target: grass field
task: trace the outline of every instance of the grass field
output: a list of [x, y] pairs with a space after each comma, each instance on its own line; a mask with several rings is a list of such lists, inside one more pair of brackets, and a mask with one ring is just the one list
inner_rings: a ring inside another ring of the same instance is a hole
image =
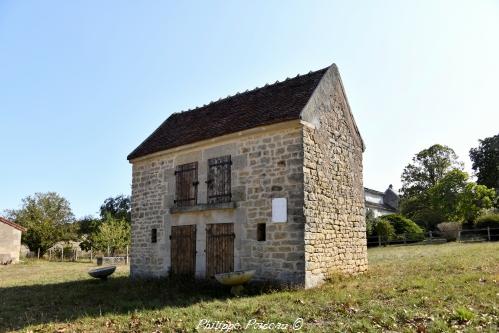
[[[16, 330], [38, 332], [147, 332], [194, 331], [200, 320], [205, 319], [213, 326], [218, 321], [233, 325], [240, 324], [244, 329], [248, 322], [253, 323], [246, 331], [258, 331], [259, 323], [282, 323], [281, 328], [288, 324], [288, 329], [272, 331], [292, 331], [291, 325], [298, 318], [304, 319], [301, 331], [322, 332], [377, 332], [384, 331], [407, 332], [431, 332], [466, 331], [497, 332], [499, 325], [499, 243], [460, 244], [377, 248], [369, 250], [369, 273], [355, 277], [336, 277], [323, 287], [311, 290], [283, 291], [251, 289], [246, 297], [234, 298], [223, 288], [184, 282], [175, 282], [164, 279], [160, 281], [129, 281], [126, 268], [120, 268], [111, 280], [102, 282], [90, 279], [85, 273], [91, 264], [73, 263], [29, 262], [22, 264], [0, 267], [0, 332]], [[200, 328], [196, 331], [207, 331]]]

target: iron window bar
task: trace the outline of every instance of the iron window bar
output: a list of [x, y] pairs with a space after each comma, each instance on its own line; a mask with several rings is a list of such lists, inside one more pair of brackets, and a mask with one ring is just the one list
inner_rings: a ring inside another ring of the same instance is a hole
[[221, 203], [230, 202], [232, 198], [231, 193], [231, 169], [232, 161], [230, 155], [229, 155], [208, 159], [208, 179], [206, 180], [207, 188], [207, 198], [208, 204]]

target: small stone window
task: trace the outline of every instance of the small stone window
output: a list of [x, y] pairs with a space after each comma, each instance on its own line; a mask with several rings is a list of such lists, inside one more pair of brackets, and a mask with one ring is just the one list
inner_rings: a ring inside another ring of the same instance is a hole
[[266, 224], [264, 223], [260, 223], [258, 224], [257, 225], [257, 241], [265, 241], [266, 239]]
[[175, 200], [174, 202], [177, 207], [192, 206], [197, 205], [197, 190], [199, 182], [198, 181], [198, 162], [188, 163], [189, 164], [178, 165], [175, 172], [176, 180], [176, 187]]
[[154, 227], [151, 231], [151, 243], [157, 243], [157, 229], [155, 228]]

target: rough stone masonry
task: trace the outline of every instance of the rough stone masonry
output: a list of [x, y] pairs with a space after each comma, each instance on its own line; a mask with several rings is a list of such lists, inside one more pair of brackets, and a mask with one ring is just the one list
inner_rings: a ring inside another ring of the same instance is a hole
[[[170, 239], [172, 226], [195, 226], [195, 277], [207, 279], [207, 239], [206, 228], [207, 224], [232, 223], [234, 227], [233, 264], [234, 270], [256, 269], [256, 279], [295, 284], [310, 288], [321, 284], [334, 274], [355, 274], [367, 270], [367, 258], [362, 173], [362, 154], [364, 146], [352, 116], [336, 65], [325, 69], [228, 98], [197, 109], [173, 115], [128, 157], [132, 165], [132, 226], [131, 277], [165, 277], [172, 271], [172, 243]], [[207, 198], [207, 160], [221, 156], [231, 156], [230, 185], [231, 201], [223, 204], [209, 205]], [[197, 161], [197, 201], [192, 207], [176, 207], [176, 166]], [[285, 223], [275, 223], [272, 218], [274, 198], [285, 198], [287, 205]], [[199, 126], [215, 126], [209, 136], [195, 130]], [[258, 228], [264, 225], [265, 238], [260, 240]], [[157, 236], [157, 242], [151, 242], [151, 232], [154, 228]], [[190, 123], [182, 130], [182, 120]], [[246, 120], [247, 113], [255, 113]]]
[[360, 136], [352, 134], [357, 132], [355, 124], [351, 115], [340, 77], [337, 71], [328, 71], [322, 83], [303, 112], [303, 118], [316, 125], [312, 128], [303, 126], [304, 172], [305, 257], [305, 286], [310, 287], [319, 284], [333, 274], [340, 273], [354, 274], [367, 270], [366, 229], [362, 169], [363, 142]]

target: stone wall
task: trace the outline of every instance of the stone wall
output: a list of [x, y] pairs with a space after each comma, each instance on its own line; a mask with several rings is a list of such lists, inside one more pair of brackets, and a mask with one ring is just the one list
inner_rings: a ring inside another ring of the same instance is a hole
[[13, 263], [18, 262], [20, 253], [21, 245], [21, 231], [8, 225], [4, 223], [0, 222], [0, 254], [4, 254], [9, 255]]
[[[222, 138], [188, 146], [132, 161], [132, 225], [131, 276], [166, 276], [170, 268], [170, 237], [171, 226], [197, 224], [196, 259], [196, 276], [202, 278], [205, 272], [206, 223], [234, 223], [235, 235], [235, 269], [257, 269], [257, 278], [274, 279], [304, 284], [304, 242], [303, 193], [303, 155], [302, 126], [297, 120], [250, 130]], [[206, 193], [207, 159], [230, 154], [232, 158], [231, 189], [235, 208], [221, 209], [200, 209], [195, 211], [170, 213], [175, 196], [175, 169], [177, 165], [198, 161], [198, 204], [207, 203]], [[279, 224], [271, 222], [271, 200], [276, 197], [287, 198], [288, 222]], [[266, 241], [257, 241], [257, 223], [266, 223]], [[157, 228], [157, 243], [150, 243], [151, 228]]]
[[304, 157], [304, 213], [306, 222], [305, 229], [305, 287], [313, 287], [322, 283], [335, 273], [352, 274], [367, 270], [367, 255], [362, 172], [362, 162], [363, 144], [350, 112], [337, 69], [333, 66], [325, 75], [302, 114], [303, 118], [309, 125], [303, 127]]
[[[196, 277], [205, 278], [206, 223], [234, 223], [235, 241], [234, 269], [256, 269], [256, 279], [276, 280], [313, 287], [320, 284], [335, 273], [355, 274], [367, 270], [367, 253], [364, 208], [364, 191], [362, 177], [362, 155], [364, 147], [349, 108], [337, 68], [333, 65], [324, 76], [301, 114], [301, 119], [252, 129], [172, 149], [133, 160], [131, 276], [166, 276], [171, 266], [169, 238], [172, 226], [196, 224]], [[231, 179], [232, 201], [236, 204], [208, 210], [206, 187], [208, 159], [231, 154], [232, 162]], [[198, 161], [198, 206], [190, 211], [169, 210], [174, 206], [175, 192], [175, 166]], [[283, 223], [272, 223], [272, 198], [287, 198], [287, 221]], [[257, 226], [263, 222], [266, 226], [266, 241], [257, 241]], [[151, 228], [157, 228], [157, 243], [150, 243]]]
[[[262, 278], [298, 284], [304, 284], [304, 240], [303, 195], [303, 158], [301, 126], [297, 121], [295, 128], [265, 136], [253, 137], [240, 144], [240, 153], [247, 155], [248, 163], [247, 167], [239, 172], [239, 185], [246, 187], [246, 200], [240, 203], [240, 207], [244, 210], [247, 220], [245, 231], [246, 235], [243, 239], [241, 246], [241, 257], [242, 267], [246, 269], [256, 269]], [[271, 205], [272, 198], [287, 198], [287, 212], [288, 218], [286, 223], [271, 223], [272, 212]], [[266, 233], [267, 237], [265, 242], [256, 241], [257, 223], [267, 223]]]

